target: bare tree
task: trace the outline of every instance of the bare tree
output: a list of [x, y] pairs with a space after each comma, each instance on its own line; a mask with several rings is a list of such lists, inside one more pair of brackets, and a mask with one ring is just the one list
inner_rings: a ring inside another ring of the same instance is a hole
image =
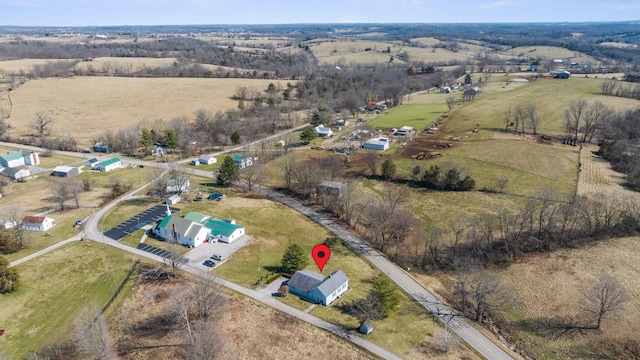
[[41, 112], [36, 112], [35, 117], [29, 126], [38, 133], [42, 138], [45, 134], [49, 132], [51, 127], [54, 122], [53, 118], [44, 114]]
[[466, 271], [458, 272], [456, 278], [458, 282], [456, 291], [459, 296], [464, 312], [470, 316], [473, 320], [482, 322], [485, 317], [497, 311], [503, 310], [510, 305], [510, 300], [505, 286], [496, 278], [487, 271], [480, 269], [472, 269]]
[[508, 127], [511, 126], [512, 115], [512, 111], [511, 108], [509, 108], [504, 111], [505, 129], [505, 131], [508, 131]]
[[259, 186], [265, 183], [269, 176], [268, 170], [264, 167], [259, 165], [254, 165], [245, 168], [241, 171], [239, 175], [240, 179], [240, 183], [243, 184], [248, 191], [253, 191], [256, 186]]
[[601, 275], [584, 293], [584, 304], [582, 309], [587, 315], [591, 317], [595, 324], [592, 328], [600, 329], [603, 319], [607, 316], [615, 314], [622, 310], [627, 299], [627, 293], [619, 282], [614, 278], [608, 275]]
[[77, 209], [79, 209], [80, 194], [82, 193], [83, 189], [83, 184], [78, 179], [74, 178], [70, 178], [68, 181], [68, 187], [70, 196], [74, 201]]
[[462, 348], [459, 338], [448, 330], [448, 328], [442, 327], [437, 327], [432, 336], [434, 341], [434, 349], [446, 353], [453, 350], [453, 351], [458, 350]]
[[67, 182], [63, 179], [57, 179], [50, 182], [50, 189], [52, 193], [52, 198], [59, 206], [61, 211], [65, 211], [64, 203], [71, 198], [70, 190]]
[[386, 253], [392, 245], [399, 246], [404, 241], [414, 225], [412, 221], [413, 217], [409, 212], [400, 209], [400, 205], [407, 200], [409, 193], [406, 188], [391, 185], [387, 185], [381, 199], [369, 206], [367, 210], [367, 219], [366, 223], [371, 241], [373, 246]]
[[379, 162], [380, 162], [380, 158], [378, 154], [371, 152], [365, 154], [363, 159], [365, 163], [369, 169], [372, 177], [378, 176], [377, 175], [377, 170]]
[[446, 102], [448, 109], [449, 113], [452, 110], [455, 104], [455, 96], [452, 94], [451, 94], [446, 97]]
[[351, 225], [352, 220], [354, 217], [357, 208], [362, 205], [358, 201], [362, 195], [360, 188], [353, 182], [347, 182], [343, 188], [342, 195], [337, 198], [336, 204], [339, 206], [338, 213], [347, 224]]
[[571, 129], [574, 131], [573, 138], [577, 140], [578, 138], [578, 133], [580, 125], [587, 110], [588, 105], [587, 101], [583, 99], [574, 100], [569, 103], [569, 107], [565, 115], [566, 120], [571, 122]]
[[95, 303], [87, 307], [83, 308], [76, 320], [75, 330], [76, 348], [82, 355], [82, 359], [108, 360], [111, 359], [117, 359], [115, 349], [108, 335], [108, 331], [105, 319], [99, 307]]
[[517, 133], [520, 125], [522, 128], [522, 132], [526, 134], [525, 127], [525, 122], [527, 118], [527, 112], [524, 106], [516, 106], [514, 112], [515, 126], [515, 130]]
[[296, 158], [295, 154], [291, 154], [283, 157], [280, 162], [279, 166], [283, 176], [285, 184], [285, 189], [291, 190], [294, 176], [294, 170], [296, 166]]
[[605, 105], [599, 101], [594, 101], [586, 110], [584, 117], [584, 125], [582, 128], [583, 134], [581, 142], [591, 142], [593, 137], [597, 131], [601, 130], [605, 125], [609, 117], [613, 112], [610, 107]]
[[529, 124], [532, 127], [534, 136], [538, 134], [537, 133], [538, 121], [539, 121], [537, 113], [537, 109], [536, 105], [532, 104], [526, 104], [525, 109], [527, 116]]
[[305, 196], [310, 196], [316, 188], [320, 181], [321, 175], [320, 171], [315, 163], [307, 161], [308, 162], [299, 163], [294, 167], [293, 176], [295, 178], [297, 191], [301, 194]]
[[161, 200], [166, 196], [167, 192], [167, 187], [169, 178], [168, 175], [168, 171], [160, 168], [152, 168], [152, 169], [149, 175], [150, 177], [149, 181], [151, 182], [150, 188], [158, 195]]

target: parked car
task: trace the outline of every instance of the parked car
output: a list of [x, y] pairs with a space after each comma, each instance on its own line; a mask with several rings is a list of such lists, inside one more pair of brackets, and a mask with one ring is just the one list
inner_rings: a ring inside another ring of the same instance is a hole
[[212, 200], [219, 201], [223, 200], [227, 197], [223, 194], [215, 193], [208, 195], [208, 200]]
[[200, 196], [196, 196], [194, 199], [194, 201], [203, 201], [204, 199], [204, 197]]
[[80, 218], [76, 221], [75, 225], [78, 226], [82, 225], [83, 221], [83, 220], [84, 219]]
[[203, 263], [204, 266], [210, 267], [214, 267], [215, 265], [215, 263], [213, 261], [209, 260], [205, 260]]
[[222, 261], [223, 259], [222, 255], [218, 254], [213, 254], [211, 257], [211, 259], [219, 261]]

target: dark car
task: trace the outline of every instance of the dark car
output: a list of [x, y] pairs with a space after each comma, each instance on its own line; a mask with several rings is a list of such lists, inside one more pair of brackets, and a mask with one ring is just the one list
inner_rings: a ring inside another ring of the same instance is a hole
[[194, 199], [194, 201], [202, 201], [205, 199], [201, 196], [196, 196]]
[[225, 199], [227, 197], [223, 194], [215, 193], [208, 195], [208, 199], [211, 200], [220, 201]]
[[212, 261], [210, 260], [206, 260], [203, 262], [203, 266], [204, 265], [208, 267], [214, 267], [215, 265], [216, 264]]

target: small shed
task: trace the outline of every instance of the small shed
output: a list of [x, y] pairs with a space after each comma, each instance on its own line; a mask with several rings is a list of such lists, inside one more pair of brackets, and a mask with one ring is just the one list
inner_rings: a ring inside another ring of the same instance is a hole
[[2, 175], [10, 178], [15, 180], [19, 180], [27, 177], [31, 175], [30, 171], [29, 170], [25, 168], [20, 168], [8, 167], [3, 169], [1, 173]]
[[341, 196], [344, 188], [346, 185], [345, 183], [334, 181], [322, 180], [318, 187], [317, 192], [333, 196]]
[[98, 159], [94, 158], [93, 158], [86, 160], [85, 166], [92, 168], [96, 168], [94, 167], [97, 166], [99, 162]]
[[200, 165], [200, 161], [197, 159], [195, 159], [191, 161], [191, 165], [196, 166]]
[[368, 320], [364, 320], [366, 321], [363, 321], [358, 329], [359, 332], [365, 335], [368, 335], [372, 333], [373, 331], [373, 327], [372, 323]]
[[65, 177], [69, 177], [77, 175], [80, 173], [80, 169], [78, 167], [64, 166], [56, 166], [53, 170], [51, 174], [52, 176]]
[[166, 199], [166, 204], [169, 205], [174, 205], [181, 201], [181, 196], [177, 194], [175, 194]]
[[279, 140], [276, 144], [277, 147], [284, 147], [286, 143], [285, 144], [285, 140]]

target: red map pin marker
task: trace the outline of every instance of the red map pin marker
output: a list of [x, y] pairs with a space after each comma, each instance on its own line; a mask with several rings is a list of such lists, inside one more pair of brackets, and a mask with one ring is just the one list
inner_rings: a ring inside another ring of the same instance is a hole
[[312, 250], [312, 256], [320, 270], [321, 273], [325, 265], [329, 259], [331, 255], [331, 251], [330, 251], [329, 247], [323, 244], [317, 244]]

